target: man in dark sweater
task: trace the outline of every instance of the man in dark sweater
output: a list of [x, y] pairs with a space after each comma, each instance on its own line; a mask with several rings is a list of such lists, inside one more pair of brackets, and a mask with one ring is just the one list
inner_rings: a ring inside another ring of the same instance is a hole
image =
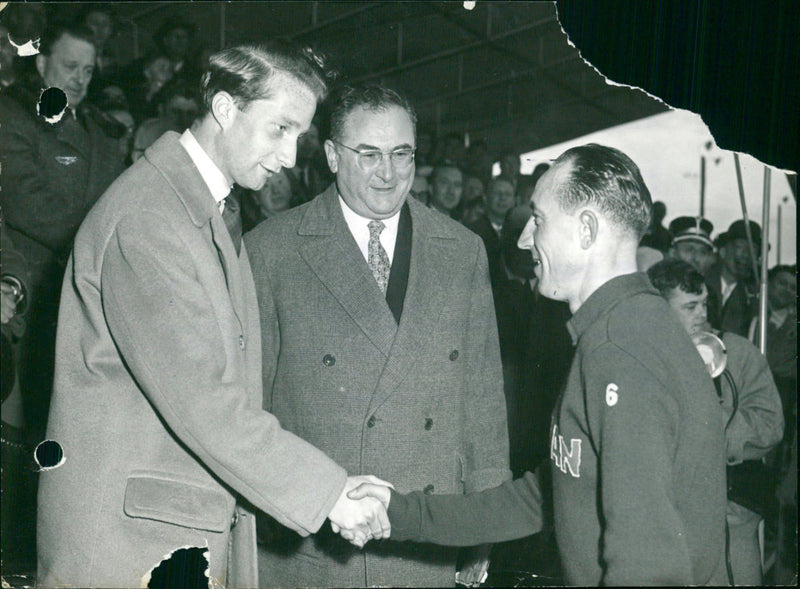
[[[636, 273], [636, 247], [649, 221], [651, 198], [637, 167], [623, 152], [593, 144], [571, 149], [559, 157], [537, 185], [532, 198], [533, 215], [519, 241], [519, 247], [532, 251], [541, 295], [568, 302], [573, 315], [568, 325], [576, 350], [565, 388], [556, 403], [550, 429], [555, 529], [566, 582], [577, 585], [691, 585], [724, 583], [724, 537], [725, 503], [724, 441], [717, 394], [698, 354], [682, 326], [644, 274]], [[533, 474], [483, 492], [459, 497], [397, 493], [375, 485], [354, 490], [351, 499], [369, 494], [381, 498], [388, 507], [393, 539], [460, 545], [502, 541], [534, 533], [542, 526], [541, 492]]]

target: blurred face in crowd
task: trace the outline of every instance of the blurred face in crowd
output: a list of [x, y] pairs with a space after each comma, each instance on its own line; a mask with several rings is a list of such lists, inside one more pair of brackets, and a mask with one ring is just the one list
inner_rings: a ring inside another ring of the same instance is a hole
[[689, 335], [692, 336], [699, 332], [708, 329], [707, 320], [708, 292], [707, 287], [703, 285], [701, 294], [688, 293], [679, 288], [675, 288], [670, 290], [665, 297], [669, 305], [677, 314], [681, 323]]
[[[485, 207], [483, 201], [480, 199], [469, 202], [462, 210], [462, 214], [461, 219], [462, 223], [469, 226], [478, 222], [485, 214]], [[524, 253], [529, 257], [528, 251]]]
[[455, 167], [442, 167], [435, 170], [431, 185], [431, 202], [438, 208], [450, 211], [456, 207], [460, 201], [462, 193], [462, 182], [463, 180], [461, 171]]
[[[747, 239], [733, 239], [720, 248], [720, 256], [727, 271], [736, 280], [745, 280], [752, 277], [753, 270], [752, 259], [749, 251]], [[754, 247], [758, 247], [756, 243]]]
[[164, 56], [159, 56], [146, 65], [144, 72], [145, 77], [152, 87], [159, 88], [171, 79], [173, 73], [169, 59]]
[[564, 162], [548, 170], [538, 182], [531, 198], [532, 215], [519, 238], [518, 247], [529, 251], [536, 265], [535, 274], [538, 279], [538, 289], [541, 294], [551, 299], [568, 301], [578, 287], [578, 276], [583, 269], [580, 261], [583, 257], [580, 246], [580, 222], [577, 212], [570, 214], [561, 209], [558, 198], [559, 191], [569, 182], [569, 173], [572, 166], [571, 162]]
[[672, 259], [682, 260], [690, 264], [704, 276], [715, 261], [715, 257], [712, 248], [705, 244], [694, 240], [685, 240], [672, 245], [669, 252]]
[[777, 310], [787, 308], [795, 307], [797, 294], [796, 287], [797, 279], [796, 275], [789, 272], [779, 272], [769, 281], [768, 288], [768, 296], [770, 307]]
[[182, 96], [176, 95], [171, 98], [164, 108], [164, 116], [170, 119], [180, 129], [190, 128], [199, 113], [199, 106], [196, 100]]
[[110, 37], [113, 31], [112, 21], [110, 15], [104, 12], [98, 11], [93, 11], [86, 16], [85, 25], [92, 31], [95, 44], [99, 47], [103, 47]]
[[96, 51], [94, 46], [88, 42], [65, 33], [53, 43], [50, 55], [39, 54], [36, 58], [37, 69], [46, 87], [57, 87], [65, 92], [69, 106], [75, 108], [82, 102], [85, 97], [94, 69]]
[[227, 92], [217, 92], [212, 101], [212, 114], [222, 129], [215, 140], [214, 151], [217, 156], [215, 161], [231, 184], [235, 183], [247, 189], [260, 190], [269, 177], [280, 172], [281, 168], [291, 168], [295, 166], [298, 137], [309, 128], [316, 108], [316, 97], [308, 87], [285, 74], [277, 74], [271, 98], [256, 100], [238, 107]]
[[427, 204], [429, 191], [429, 186], [427, 178], [416, 174], [412, 184], [411, 195], [420, 201]]
[[479, 178], [472, 176], [465, 178], [463, 182], [463, 195], [464, 201], [468, 203], [484, 197], [484, 189], [482, 181]]
[[500, 220], [504, 219], [506, 214], [515, 205], [514, 194], [514, 189], [511, 183], [504, 179], [497, 178], [491, 181], [486, 196], [486, 207], [487, 213], [490, 217]]
[[[359, 107], [348, 114], [338, 144], [331, 140], [325, 141], [325, 150], [330, 169], [336, 176], [337, 187], [342, 198], [353, 211], [365, 218], [380, 219], [391, 217], [400, 210], [411, 188], [415, 174], [413, 158], [405, 166], [393, 164], [389, 152], [411, 149], [415, 146], [414, 126], [408, 113], [399, 106], [392, 105], [383, 110], [373, 111]], [[380, 161], [374, 168], [359, 163], [360, 156], [349, 148], [364, 151], [383, 151]]]
[[183, 60], [188, 52], [190, 39], [189, 38], [189, 33], [182, 28], [176, 28], [171, 31], [164, 37], [163, 42], [164, 49], [168, 52], [170, 59], [177, 61]]
[[256, 194], [258, 204], [262, 214], [266, 217], [270, 217], [279, 212], [284, 211], [289, 209], [292, 196], [292, 190], [291, 185], [285, 170], [281, 170], [281, 172], [270, 177], [261, 189]]

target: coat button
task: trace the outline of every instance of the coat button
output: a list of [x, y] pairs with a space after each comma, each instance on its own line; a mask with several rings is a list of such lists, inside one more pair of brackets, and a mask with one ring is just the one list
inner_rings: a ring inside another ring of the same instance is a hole
[[234, 511], [234, 513], [231, 519], [231, 528], [235, 527], [238, 522], [239, 518], [239, 514], [238, 511]]
[[458, 360], [457, 359], [459, 355], [459, 354], [458, 350], [454, 350], [450, 352], [449, 359], [452, 361]]
[[424, 426], [425, 430], [431, 430], [433, 426], [433, 421], [431, 418], [427, 418], [425, 421], [425, 425]]
[[367, 422], [367, 426], [370, 428], [374, 427], [375, 423], [376, 423], [376, 419], [374, 415], [371, 415]]
[[245, 348], [245, 337], [244, 335], [240, 335], [239, 338], [239, 344], [240, 350], [244, 350]]
[[323, 364], [327, 367], [333, 366], [334, 365], [336, 360], [334, 356], [330, 354], [326, 354], [323, 358]]
[[429, 484], [423, 489], [423, 493], [427, 495], [429, 495], [433, 493], [434, 489], [434, 485], [433, 484]]

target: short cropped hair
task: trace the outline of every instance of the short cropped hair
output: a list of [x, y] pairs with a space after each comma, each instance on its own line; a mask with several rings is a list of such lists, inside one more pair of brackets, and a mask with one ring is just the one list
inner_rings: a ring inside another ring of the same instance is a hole
[[438, 160], [434, 165], [428, 177], [429, 183], [432, 182], [443, 169], [456, 169], [461, 173], [463, 178], [464, 174], [460, 167], [456, 163], [451, 160], [445, 159], [441, 160]]
[[632, 234], [638, 241], [646, 231], [650, 222], [652, 205], [651, 195], [636, 164], [626, 155], [617, 149], [596, 144], [589, 144], [569, 149], [556, 159], [554, 165], [568, 162], [572, 164], [570, 178], [559, 194], [559, 200], [562, 210], [571, 213], [580, 206], [590, 204], [596, 207], [616, 225]]
[[399, 107], [406, 111], [410, 117], [416, 138], [416, 131], [417, 115], [407, 98], [398, 92], [385, 86], [372, 84], [352, 86], [344, 84], [332, 92], [329, 100], [328, 109], [330, 121], [330, 138], [337, 140], [343, 136], [344, 125], [350, 113], [359, 108], [374, 112], [382, 112], [393, 106]]
[[93, 34], [89, 28], [81, 24], [67, 21], [55, 23], [45, 29], [41, 39], [39, 50], [41, 54], [50, 57], [54, 44], [65, 35], [84, 41], [90, 44], [94, 47]]
[[212, 101], [217, 92], [224, 91], [231, 95], [237, 106], [242, 109], [255, 100], [269, 99], [273, 96], [275, 75], [281, 73], [290, 76], [311, 90], [318, 102], [323, 99], [327, 91], [327, 85], [324, 59], [309, 48], [286, 41], [273, 40], [263, 44], [239, 46], [221, 50], [210, 57], [207, 69], [201, 78], [201, 89], [203, 114], [211, 113]]
[[514, 181], [509, 177], [505, 175], [501, 174], [490, 179], [486, 184], [486, 193], [488, 194], [494, 186], [496, 184], [503, 182], [510, 185], [513, 190], [514, 186]]
[[195, 101], [199, 106], [200, 100], [196, 83], [182, 76], [178, 76], [172, 78], [164, 84], [160, 90], [154, 95], [153, 100], [157, 105], [167, 105], [174, 97], [183, 97]]
[[781, 273], [788, 273], [792, 275], [797, 275], [797, 269], [796, 265], [790, 265], [782, 264], [771, 267], [768, 272], [767, 276], [769, 281], [770, 281], [777, 277]]
[[666, 298], [672, 290], [679, 289], [688, 294], [701, 294], [706, 281], [701, 273], [692, 265], [682, 260], [672, 259], [664, 259], [650, 267], [647, 272], [649, 278], [654, 287]]

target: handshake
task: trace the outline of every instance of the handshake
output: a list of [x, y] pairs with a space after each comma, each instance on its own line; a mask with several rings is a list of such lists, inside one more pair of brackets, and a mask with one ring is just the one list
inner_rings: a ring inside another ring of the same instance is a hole
[[371, 475], [349, 476], [341, 494], [328, 516], [333, 531], [361, 549], [371, 539], [378, 539], [389, 538], [391, 530], [387, 512], [391, 496], [390, 489], [394, 487], [389, 483]]

